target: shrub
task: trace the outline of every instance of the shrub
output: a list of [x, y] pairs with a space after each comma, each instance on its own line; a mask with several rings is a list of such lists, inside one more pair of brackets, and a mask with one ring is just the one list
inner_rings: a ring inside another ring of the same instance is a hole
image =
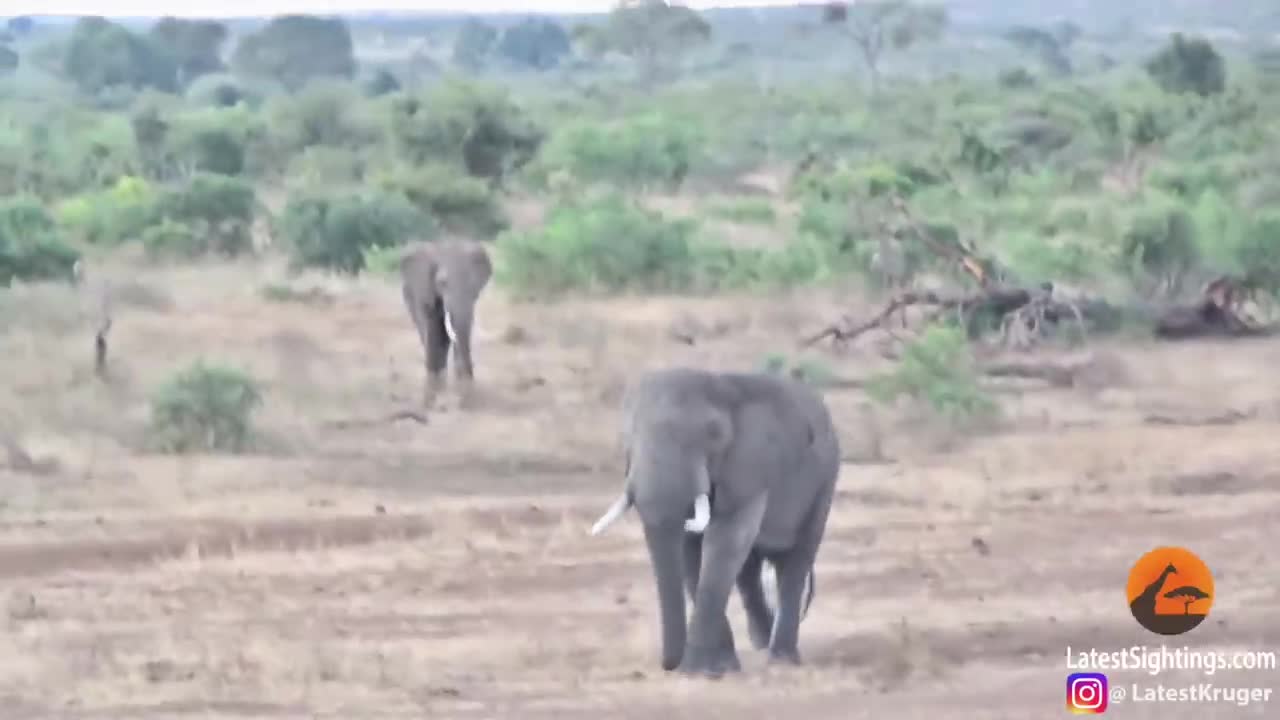
[[0, 286], [9, 286], [14, 279], [29, 281], [71, 277], [73, 267], [81, 254], [58, 236], [54, 222], [36, 198], [25, 196], [0, 199]]
[[1196, 240], [1196, 227], [1191, 215], [1178, 204], [1159, 198], [1151, 198], [1138, 207], [1131, 216], [1127, 228], [1121, 238], [1120, 255], [1130, 273], [1138, 280], [1164, 285], [1169, 292], [1177, 292], [1187, 272], [1194, 268], [1199, 259], [1199, 247]]
[[94, 244], [116, 245], [139, 238], [147, 227], [156, 221], [158, 194], [154, 187], [144, 179], [123, 175], [111, 188], [70, 198], [59, 206], [57, 213], [59, 224], [82, 241]]
[[185, 226], [196, 240], [194, 245], [179, 245], [171, 247], [148, 245], [155, 252], [190, 256], [212, 253], [230, 257], [250, 251], [252, 247], [251, 229], [257, 208], [257, 199], [253, 187], [243, 180], [220, 175], [200, 173], [194, 176], [185, 185], [166, 191], [159, 200], [157, 215], [171, 224], [164, 230], [151, 233], [149, 239], [151, 243], [168, 241], [186, 243], [192, 238], [172, 224]]
[[306, 267], [324, 268], [343, 273], [356, 274], [365, 268], [365, 250], [403, 245], [414, 236], [424, 239], [432, 238], [436, 229], [430, 218], [422, 214], [403, 195], [392, 193], [326, 193], [315, 191], [301, 191], [291, 195], [273, 231], [289, 246], [292, 254], [291, 266], [296, 269]]
[[404, 195], [422, 212], [432, 217], [443, 227], [451, 231], [483, 238], [491, 238], [509, 227], [509, 222], [498, 200], [485, 182], [442, 164], [429, 164], [411, 169], [400, 169], [380, 177], [379, 186], [385, 191]]
[[534, 231], [504, 233], [496, 241], [503, 260], [496, 272], [496, 279], [521, 294], [554, 294], [573, 289], [596, 291], [675, 291], [689, 289], [692, 284], [693, 238], [697, 223], [687, 220], [668, 220], [657, 212], [645, 209], [616, 194], [554, 207], [543, 227]]
[[242, 452], [252, 437], [252, 413], [262, 404], [262, 395], [257, 381], [238, 370], [198, 361], [177, 374], [155, 392], [151, 399], [149, 437], [156, 449], [170, 453], [182, 453], [194, 451], [217, 452]]
[[873, 377], [867, 386], [868, 393], [877, 402], [892, 403], [903, 397], [923, 405], [953, 425], [994, 416], [998, 409], [996, 403], [978, 383], [978, 373], [964, 330], [951, 325], [932, 325], [918, 338], [907, 345], [899, 363], [893, 370]]
[[699, 159], [697, 149], [700, 145], [701, 133], [689, 122], [651, 113], [608, 125], [583, 121], [571, 124], [555, 135], [546, 147], [544, 162], [548, 168], [564, 168], [581, 181], [610, 183], [622, 187], [649, 188], [658, 186], [670, 189], [678, 188], [688, 173], [690, 166]]
[[159, 224], [148, 227], [141, 235], [142, 244], [148, 255], [153, 257], [168, 256], [192, 258], [203, 254], [206, 249], [201, 237], [187, 225], [164, 218]]

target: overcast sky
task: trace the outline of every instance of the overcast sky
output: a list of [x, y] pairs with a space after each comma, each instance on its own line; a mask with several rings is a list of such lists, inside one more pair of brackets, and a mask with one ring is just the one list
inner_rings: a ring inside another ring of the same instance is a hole
[[[534, 11], [561, 12], [606, 10], [615, 4], [610, 0], [497, 0], [328, 0], [186, 0], [182, 2], [171, 0], [0, 0], [0, 16], [28, 14], [61, 15], [155, 16], [166, 15], [189, 17], [222, 17], [306, 12], [323, 13], [378, 10], [466, 11], [479, 12], [504, 11]], [[786, 6], [798, 4], [798, 0], [687, 0], [683, 3], [694, 8], [745, 6]]]

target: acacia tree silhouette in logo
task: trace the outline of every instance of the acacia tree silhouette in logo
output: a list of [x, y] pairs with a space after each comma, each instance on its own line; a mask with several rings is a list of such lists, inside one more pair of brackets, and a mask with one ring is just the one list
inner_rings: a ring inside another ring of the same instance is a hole
[[1164, 597], [1170, 599], [1183, 599], [1184, 605], [1184, 614], [1189, 615], [1189, 611], [1190, 605], [1196, 601], [1209, 598], [1209, 595], [1196, 587], [1188, 585], [1177, 588], [1168, 592], [1164, 593]]

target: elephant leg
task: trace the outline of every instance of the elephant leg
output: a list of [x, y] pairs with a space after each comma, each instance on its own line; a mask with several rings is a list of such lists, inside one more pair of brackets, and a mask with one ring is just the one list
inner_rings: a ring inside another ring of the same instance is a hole
[[770, 662], [793, 664], [802, 664], [798, 648], [798, 631], [807, 592], [811, 592], [813, 587], [812, 571], [818, 548], [821, 543], [834, 491], [832, 486], [819, 496], [797, 545], [787, 552], [778, 556], [776, 563], [778, 591], [778, 605], [769, 647]]
[[426, 361], [427, 381], [424, 397], [432, 399], [443, 389], [446, 383], [445, 372], [448, 360], [450, 341], [449, 334], [445, 326], [442, 301], [437, 297], [434, 302], [423, 309], [423, 314], [427, 331], [427, 356]]
[[470, 308], [461, 308], [454, 306], [445, 306], [446, 317], [452, 337], [456, 377], [464, 403], [470, 400], [474, 382], [474, 371], [471, 346], [473, 312]]
[[774, 619], [765, 597], [762, 583], [763, 557], [758, 551], [753, 550], [749, 554], [737, 577], [737, 585], [747, 617], [749, 635], [753, 648], [758, 650], [768, 648]]
[[726, 613], [728, 598], [737, 576], [750, 553], [760, 528], [767, 502], [767, 495], [761, 494], [731, 513], [714, 518], [703, 533], [702, 562], [685, 652], [680, 668], [685, 674], [700, 674], [713, 677], [741, 670]]

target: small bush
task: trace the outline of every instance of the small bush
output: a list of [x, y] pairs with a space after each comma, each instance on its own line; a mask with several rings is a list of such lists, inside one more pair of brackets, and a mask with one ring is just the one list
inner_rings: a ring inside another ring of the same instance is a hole
[[435, 225], [402, 195], [393, 193], [324, 193], [316, 191], [303, 191], [291, 195], [282, 214], [275, 224], [275, 232], [291, 248], [291, 266], [295, 269], [310, 267], [323, 268], [355, 275], [365, 269], [365, 251], [374, 248], [401, 246], [412, 238], [429, 239], [436, 233]]
[[868, 393], [877, 402], [892, 403], [903, 397], [922, 404], [954, 427], [975, 420], [990, 419], [998, 410], [996, 403], [978, 383], [978, 373], [964, 331], [951, 325], [933, 325], [906, 347], [898, 366], [892, 371], [873, 377], [867, 386]]
[[[169, 224], [163, 229], [149, 233], [145, 241], [153, 253], [192, 257], [208, 253], [231, 257], [252, 251], [251, 227], [257, 210], [257, 200], [253, 187], [243, 180], [220, 175], [199, 173], [183, 186], [166, 191], [159, 200], [157, 214]], [[177, 242], [173, 247], [156, 243]]]
[[1187, 273], [1195, 267], [1200, 257], [1195, 222], [1189, 213], [1177, 204], [1153, 198], [1142, 205], [1133, 213], [1128, 226], [1121, 239], [1121, 257], [1135, 278], [1145, 283], [1164, 284], [1170, 292], [1176, 292]]
[[69, 280], [74, 265], [81, 254], [58, 236], [54, 221], [36, 198], [24, 196], [0, 199], [0, 286], [9, 286], [14, 279], [29, 281], [64, 278]]
[[141, 237], [144, 248], [148, 255], [152, 257], [169, 256], [173, 257], [192, 258], [202, 255], [205, 249], [203, 240], [188, 226], [165, 218], [159, 224], [151, 226], [144, 230]]
[[496, 241], [503, 260], [496, 273], [496, 280], [521, 294], [553, 294], [575, 289], [602, 291], [676, 291], [688, 289], [692, 284], [693, 237], [697, 224], [687, 220], [668, 220], [659, 213], [641, 207], [617, 195], [612, 194], [599, 199], [561, 205], [553, 209], [543, 227], [535, 231], [504, 233]]
[[199, 361], [174, 376], [151, 397], [149, 439], [157, 450], [170, 453], [201, 452], [242, 452], [252, 438], [252, 413], [262, 404], [262, 395], [257, 382], [247, 375], [235, 369], [210, 365]]

